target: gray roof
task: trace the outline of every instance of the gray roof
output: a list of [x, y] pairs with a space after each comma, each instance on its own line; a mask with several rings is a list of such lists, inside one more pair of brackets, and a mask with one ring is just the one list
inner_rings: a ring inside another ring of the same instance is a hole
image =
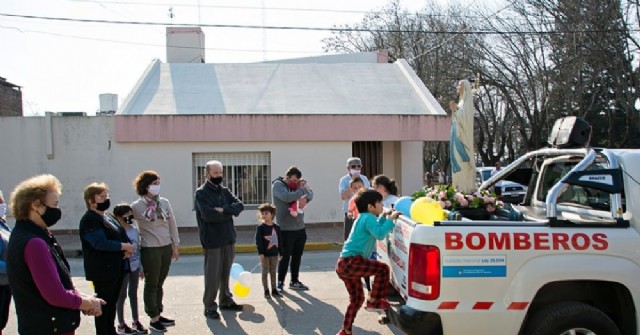
[[155, 60], [148, 68], [120, 108], [119, 115], [174, 115], [219, 114], [247, 115], [256, 114], [298, 115], [323, 114], [351, 115], [372, 114], [399, 115], [447, 115], [405, 60], [399, 60], [394, 63], [344, 63], [334, 64], [312, 63], [299, 64], [267, 63], [233, 64], [165, 63]]
[[365, 52], [361, 52], [348, 54], [323, 55], [319, 56], [303, 57], [287, 59], [282, 59], [270, 61], [264, 61], [258, 63], [280, 63], [282, 64], [287, 63], [291, 64], [296, 63], [296, 64], [309, 63], [321, 63], [325, 64], [334, 63], [379, 63], [379, 56], [388, 60], [388, 56], [387, 52], [380, 50], [381, 51]]

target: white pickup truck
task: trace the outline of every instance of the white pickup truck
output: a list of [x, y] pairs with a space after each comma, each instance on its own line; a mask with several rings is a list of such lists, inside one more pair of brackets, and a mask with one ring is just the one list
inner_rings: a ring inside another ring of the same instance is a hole
[[583, 148], [547, 148], [526, 154], [480, 186], [484, 189], [516, 172], [530, 175], [528, 191], [523, 203], [497, 212], [487, 220], [477, 221], [467, 219], [438, 221], [431, 225], [417, 223], [402, 215], [397, 221], [395, 229], [386, 240], [377, 242], [378, 258], [391, 267], [391, 283], [397, 292], [395, 304], [387, 313], [388, 320], [405, 333], [422, 335], [501, 334], [551, 335], [582, 334], [612, 335], [617, 334], [640, 334], [640, 150], [614, 150]]

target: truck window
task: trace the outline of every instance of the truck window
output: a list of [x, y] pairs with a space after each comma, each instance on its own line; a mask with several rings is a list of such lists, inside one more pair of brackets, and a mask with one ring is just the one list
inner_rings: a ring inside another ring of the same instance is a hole
[[[610, 211], [610, 198], [608, 193], [587, 187], [569, 185], [566, 191], [559, 196], [558, 203], [568, 203], [592, 208], [598, 210]], [[540, 201], [545, 201], [549, 190], [577, 164], [577, 162], [558, 162], [547, 168], [542, 177], [542, 184], [536, 197]], [[598, 170], [606, 168], [597, 162], [588, 169], [591, 170]], [[624, 205], [624, 192], [622, 195]]]

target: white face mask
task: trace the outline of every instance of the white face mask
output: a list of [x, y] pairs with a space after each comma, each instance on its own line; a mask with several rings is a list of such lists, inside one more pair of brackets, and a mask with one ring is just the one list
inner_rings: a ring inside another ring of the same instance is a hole
[[7, 207], [6, 203], [2, 203], [1, 205], [0, 203], [0, 217], [1, 217], [5, 216]]
[[354, 169], [350, 169], [349, 172], [350, 170], [350, 175], [354, 177], [356, 177], [360, 176], [360, 170]]
[[150, 185], [149, 188], [149, 193], [150, 193], [155, 196], [155, 195], [159, 195], [160, 191], [160, 185]]

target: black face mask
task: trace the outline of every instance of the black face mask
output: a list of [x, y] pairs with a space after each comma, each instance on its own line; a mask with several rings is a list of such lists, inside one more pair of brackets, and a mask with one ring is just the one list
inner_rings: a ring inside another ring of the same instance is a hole
[[44, 205], [46, 206], [46, 210], [45, 211], [41, 216], [42, 219], [48, 228], [54, 225], [60, 220], [61, 216], [61, 211], [59, 208], [51, 207]]
[[223, 177], [221, 176], [217, 177], [213, 177], [209, 178], [209, 181], [213, 183], [215, 185], [220, 185], [222, 183]]
[[124, 217], [125, 222], [130, 225], [133, 224], [133, 215], [129, 215], [129, 216]]
[[97, 205], [96, 210], [101, 211], [106, 211], [110, 206], [110, 200], [108, 197], [104, 202], [101, 203], [97, 203]]

